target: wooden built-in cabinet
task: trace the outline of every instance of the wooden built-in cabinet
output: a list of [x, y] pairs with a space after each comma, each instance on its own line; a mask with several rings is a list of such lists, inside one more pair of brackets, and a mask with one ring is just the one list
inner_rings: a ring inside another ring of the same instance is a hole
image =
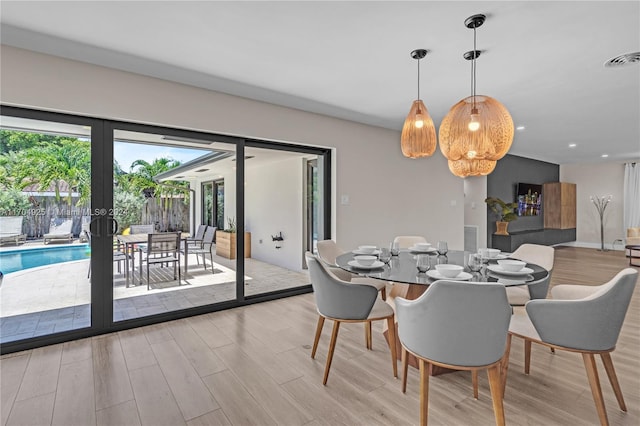
[[543, 210], [544, 228], [549, 229], [569, 229], [576, 228], [576, 184], [560, 182], [543, 183]]
[[[222, 231], [216, 231], [216, 255], [231, 259], [236, 259], [236, 249], [237, 233], [226, 232]], [[250, 232], [245, 232], [244, 237], [244, 253], [246, 258], [251, 258], [251, 236]]]

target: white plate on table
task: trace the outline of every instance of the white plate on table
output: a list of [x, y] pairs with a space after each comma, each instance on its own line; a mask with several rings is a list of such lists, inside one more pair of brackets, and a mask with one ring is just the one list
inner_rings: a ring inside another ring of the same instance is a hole
[[474, 276], [473, 275], [469, 273], [463, 271], [457, 276], [453, 278], [449, 278], [444, 276], [441, 274], [436, 270], [430, 270], [425, 273], [429, 276], [429, 277], [434, 279], [441, 280], [448, 280], [465, 281], [470, 279]]
[[348, 265], [354, 268], [366, 270], [368, 270], [380, 268], [384, 266], [384, 263], [380, 261], [376, 260], [371, 265], [367, 266], [361, 264], [355, 260], [348, 261]]
[[437, 249], [433, 247], [431, 247], [427, 249], [423, 249], [418, 247], [413, 246], [408, 249], [412, 252], [419, 253], [428, 253], [437, 252]]
[[496, 256], [497, 257], [491, 258], [489, 259], [491, 260], [501, 260], [509, 258], [510, 254], [505, 253], [501, 253]]
[[525, 267], [520, 270], [515, 272], [513, 271], [508, 271], [504, 269], [499, 265], [495, 264], [497, 265], [489, 265], [488, 264], [487, 269], [495, 273], [503, 275], [518, 276], [526, 275], [530, 274], [534, 272], [534, 270], [529, 268]]
[[366, 252], [360, 250], [360, 249], [356, 249], [352, 251], [353, 254], [360, 255], [370, 255], [375, 256], [379, 255], [381, 251], [379, 249], [375, 250], [372, 252]]

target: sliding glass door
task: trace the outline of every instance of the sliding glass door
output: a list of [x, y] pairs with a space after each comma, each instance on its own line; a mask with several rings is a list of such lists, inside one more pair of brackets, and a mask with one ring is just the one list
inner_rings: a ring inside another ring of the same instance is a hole
[[316, 240], [329, 237], [329, 177], [330, 151], [262, 141], [2, 106], [0, 137], [0, 330], [2, 354], [68, 340], [311, 291], [304, 263], [304, 254]]
[[[118, 230], [113, 240], [113, 251], [119, 255], [117, 272], [113, 276], [113, 321], [118, 322], [169, 313], [236, 300], [236, 260], [217, 243], [214, 229], [218, 205], [231, 219], [236, 211], [234, 197], [218, 197], [216, 182], [225, 182], [227, 187], [235, 187], [235, 144], [172, 134], [170, 129], [149, 129], [154, 131], [138, 131], [136, 126], [114, 129], [114, 171], [113, 204]], [[162, 234], [177, 234], [180, 241], [178, 246], [158, 255], [179, 259], [172, 263], [158, 261], [150, 250], [154, 245], [149, 238], [164, 238]], [[195, 240], [197, 230], [202, 225], [208, 225], [208, 231]]]
[[90, 119], [43, 113], [22, 114], [19, 110], [3, 107], [0, 130], [0, 270], [0, 343], [5, 346], [26, 339], [46, 339], [50, 336], [91, 328], [99, 317], [93, 309], [98, 280], [94, 280], [91, 273], [92, 257], [100, 252], [91, 231], [107, 225], [95, 220], [104, 207], [95, 193], [97, 183], [94, 179], [100, 168], [94, 159], [100, 155], [101, 146], [93, 140], [99, 133], [99, 124]]

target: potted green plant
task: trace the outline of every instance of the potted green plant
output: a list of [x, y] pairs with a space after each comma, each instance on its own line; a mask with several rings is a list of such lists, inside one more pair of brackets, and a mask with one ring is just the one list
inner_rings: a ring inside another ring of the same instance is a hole
[[517, 219], [517, 215], [514, 211], [518, 206], [517, 202], [507, 203], [496, 197], [487, 197], [485, 202], [488, 206], [499, 218], [496, 222], [496, 235], [509, 235], [507, 231], [508, 223]]

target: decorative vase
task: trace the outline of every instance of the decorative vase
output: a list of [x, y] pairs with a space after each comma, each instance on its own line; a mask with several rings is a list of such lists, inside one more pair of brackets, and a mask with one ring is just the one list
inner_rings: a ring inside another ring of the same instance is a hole
[[496, 230], [495, 234], [498, 235], [510, 235], [507, 231], [508, 226], [508, 222], [500, 221], [496, 221]]

